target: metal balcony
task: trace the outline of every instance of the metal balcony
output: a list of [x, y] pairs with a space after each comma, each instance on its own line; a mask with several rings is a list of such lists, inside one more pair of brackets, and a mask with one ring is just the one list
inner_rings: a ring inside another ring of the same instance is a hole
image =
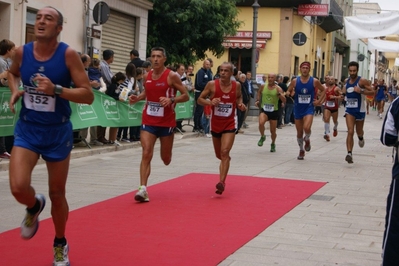
[[319, 26], [327, 33], [338, 30], [343, 28], [344, 24], [344, 18], [343, 20], [344, 13], [343, 11], [336, 1], [337, 0], [330, 0], [330, 9], [329, 16], [325, 17], [317, 17], [316, 21]]

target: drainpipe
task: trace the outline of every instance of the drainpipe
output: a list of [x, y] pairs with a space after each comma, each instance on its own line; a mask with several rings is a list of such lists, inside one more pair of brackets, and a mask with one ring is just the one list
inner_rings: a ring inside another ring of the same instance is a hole
[[90, 13], [90, 0], [84, 0], [84, 8], [85, 20], [83, 32], [84, 34], [84, 53], [86, 54], [88, 53], [88, 49], [89, 43], [90, 38], [88, 30], [89, 25]]

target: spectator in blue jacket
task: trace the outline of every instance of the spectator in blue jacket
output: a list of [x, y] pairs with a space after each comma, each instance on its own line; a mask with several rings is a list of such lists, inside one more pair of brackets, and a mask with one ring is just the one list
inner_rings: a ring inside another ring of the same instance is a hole
[[[212, 74], [210, 70], [211, 65], [209, 60], [204, 60], [202, 68], [197, 71], [195, 82], [195, 103], [196, 103], [201, 93], [204, 89], [207, 83], [212, 80]], [[196, 104], [195, 110], [194, 113], [194, 127], [193, 132], [200, 131], [202, 130], [201, 120], [203, 112], [203, 106]]]

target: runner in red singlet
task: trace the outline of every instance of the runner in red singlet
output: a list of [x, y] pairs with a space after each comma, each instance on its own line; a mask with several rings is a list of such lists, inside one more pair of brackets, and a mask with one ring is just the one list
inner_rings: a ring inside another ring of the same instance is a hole
[[[156, 47], [151, 50], [152, 71], [144, 75], [144, 84], [145, 90], [138, 96], [132, 95], [128, 98], [131, 105], [141, 100], [147, 100], [143, 109], [142, 124], [140, 135], [142, 150], [142, 160], [140, 166], [140, 186], [138, 191], [135, 196], [135, 200], [141, 202], [148, 202], [149, 200], [147, 189], [147, 183], [151, 170], [151, 162], [153, 155], [155, 142], [159, 136], [161, 146], [160, 151], [162, 159], [165, 165], [169, 165], [172, 158], [172, 151], [174, 136], [173, 131], [176, 124], [174, 107], [176, 103], [184, 102], [189, 100], [188, 92], [182, 83], [178, 74], [170, 70], [165, 67], [166, 55], [165, 49], [160, 47]], [[175, 98], [177, 89], [181, 94]]]
[[338, 119], [339, 99], [343, 99], [341, 91], [339, 87], [335, 85], [335, 79], [327, 75], [325, 79], [326, 89], [326, 100], [324, 104], [325, 105], [324, 112], [325, 131], [324, 138], [326, 141], [330, 141], [330, 117], [334, 118], [333, 119], [334, 125], [333, 132], [333, 136], [336, 137], [338, 133], [337, 129], [338, 123]]
[[220, 79], [208, 82], [198, 99], [197, 103], [201, 105], [212, 105], [212, 113], [210, 121], [210, 126], [215, 154], [218, 159], [221, 160], [219, 170], [220, 168], [220, 181], [216, 186], [216, 194], [222, 194], [225, 189], [225, 182], [229, 168], [231, 159], [229, 154], [234, 142], [236, 132], [238, 123], [236, 109], [237, 108], [245, 112], [246, 108], [242, 102], [241, 87], [240, 83], [232, 79], [234, 66], [229, 62], [225, 62], [219, 67]]

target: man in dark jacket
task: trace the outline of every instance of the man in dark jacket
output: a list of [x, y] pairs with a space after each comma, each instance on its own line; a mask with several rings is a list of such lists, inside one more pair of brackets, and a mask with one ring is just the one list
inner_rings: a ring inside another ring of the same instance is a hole
[[132, 51], [131, 49], [130, 55], [131, 63], [133, 63], [134, 64], [136, 68], [141, 67], [142, 67], [144, 61], [139, 58], [139, 54], [137, 50], [133, 49]]
[[[212, 80], [212, 75], [210, 69], [210, 64], [209, 60], [204, 60], [203, 67], [199, 69], [196, 75], [195, 84], [195, 102], [197, 102], [198, 98], [208, 82]], [[198, 131], [202, 130], [201, 119], [203, 112], [203, 106], [196, 104], [194, 114], [194, 127], [193, 132]]]
[[399, 246], [398, 236], [399, 228], [399, 218], [398, 214], [399, 202], [399, 184], [398, 186], [399, 168], [398, 149], [399, 143], [398, 139], [399, 125], [398, 123], [399, 119], [399, 100], [395, 99], [390, 105], [387, 111], [383, 125], [380, 139], [383, 145], [393, 147], [395, 152], [391, 183], [387, 199], [385, 223], [385, 230], [383, 238], [382, 253], [382, 266], [399, 265], [399, 258], [398, 254]]

